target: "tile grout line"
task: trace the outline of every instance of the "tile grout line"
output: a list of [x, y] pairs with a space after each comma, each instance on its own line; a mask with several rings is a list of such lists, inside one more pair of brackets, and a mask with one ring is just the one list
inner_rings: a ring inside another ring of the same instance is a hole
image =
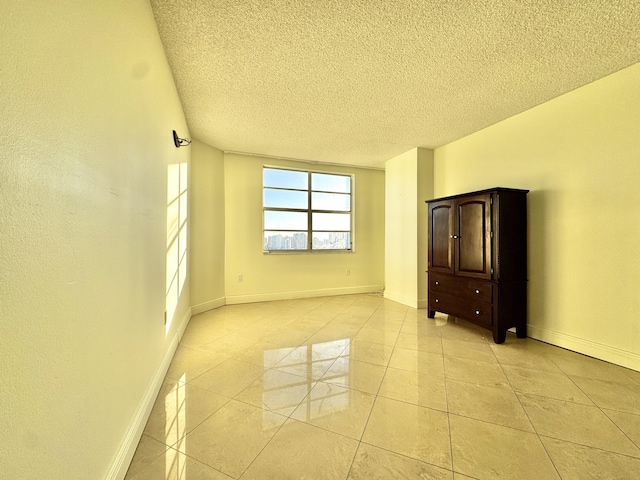
[[[374, 397], [374, 400], [366, 420], [361, 434], [358, 440], [358, 444], [345, 478], [345, 480], [348, 480], [356, 458], [363, 442], [363, 439], [369, 423], [372, 414], [379, 397], [379, 393], [387, 373], [389, 367], [389, 363], [393, 354], [395, 350], [395, 345], [397, 342], [398, 336], [396, 336], [396, 340], [392, 349], [391, 354], [385, 366], [385, 370], [377, 390]], [[403, 318], [403, 326], [406, 316], [406, 312], [405, 314], [405, 318]]]
[[[341, 358], [346, 358], [349, 363], [351, 362], [350, 356], [343, 357], [347, 346], [343, 347], [338, 354], [332, 356], [330, 364], [317, 379], [319, 380], [314, 380], [312, 375], [310, 385], [307, 390], [303, 397], [293, 410], [288, 415], [284, 415], [271, 410], [263, 405], [262, 407], [257, 407], [245, 401], [236, 399], [237, 397], [256, 381], [263, 379], [269, 370], [272, 370], [273, 367], [264, 368], [260, 376], [239, 392], [235, 393], [233, 397], [205, 389], [208, 392], [226, 398], [224, 404], [218, 407], [192, 428], [172, 445], [167, 445], [166, 440], [160, 442], [165, 448], [164, 452], [178, 452], [179, 455], [183, 455], [188, 458], [205, 465], [215, 471], [221, 471], [200, 460], [185, 453], [180, 452], [178, 445], [190, 434], [218, 412], [222, 408], [232, 400], [252, 406], [254, 408], [258, 408], [266, 412], [275, 413], [284, 418], [283, 422], [278, 427], [273, 434], [248, 464], [248, 466], [241, 472], [237, 478], [242, 478], [250, 468], [264, 452], [267, 446], [271, 445], [275, 438], [282, 430], [285, 425], [291, 420], [298, 423], [302, 423], [352, 440], [356, 440], [357, 444], [346, 474], [345, 480], [354, 472], [355, 461], [358, 456], [358, 454], [365, 445], [372, 445], [363, 441], [367, 430], [370, 426], [373, 411], [379, 403], [380, 398], [387, 399], [379, 394], [386, 380], [390, 378], [390, 364], [395, 354], [402, 348], [399, 344], [401, 332], [403, 334], [403, 329], [407, 327], [415, 321], [419, 323], [420, 319], [409, 320], [409, 309], [404, 309], [404, 314], [399, 331], [395, 332], [395, 327], [394, 325], [395, 338], [392, 346], [384, 343], [380, 344], [376, 342], [367, 342], [383, 346], [385, 350], [390, 346], [390, 353], [384, 365], [375, 364], [360, 360], [356, 361], [365, 363], [369, 365], [375, 365], [384, 367], [381, 377], [379, 377], [381, 370], [377, 369], [376, 374], [376, 378], [381, 378], [378, 384], [375, 393], [362, 390], [358, 388], [353, 388], [352, 381], [347, 381], [348, 385], [343, 387], [349, 390], [360, 392], [369, 395], [373, 395], [373, 400], [366, 419], [363, 424], [362, 430], [358, 438], [348, 436], [311, 423], [304, 422], [291, 418], [295, 409], [299, 407], [311, 394], [313, 390], [327, 373]], [[447, 424], [449, 439], [449, 450], [451, 458], [450, 471], [455, 472], [454, 468], [452, 428], [451, 420], [453, 415], [457, 417], [464, 417], [487, 424], [500, 426], [514, 430], [519, 430], [525, 433], [534, 433], [554, 468], [557, 475], [561, 478], [560, 472], [549, 451], [542, 440], [545, 439], [552, 439], [561, 442], [578, 446], [587, 449], [591, 449], [605, 453], [613, 455], [622, 456], [631, 459], [638, 460], [640, 456], [634, 456], [633, 454], [613, 452], [607, 449], [607, 445], [603, 444], [605, 448], [586, 445], [573, 441], [565, 440], [548, 435], [541, 435], [536, 427], [533, 423], [528, 411], [524, 406], [523, 401], [527, 396], [536, 397], [569, 404], [579, 405], [582, 407], [591, 407], [595, 406], [594, 415], [598, 412], [615, 425], [616, 429], [633, 445], [640, 450], [640, 446], [633, 441], [627, 433], [619, 426], [620, 420], [617, 422], [606, 413], [609, 411], [622, 413], [635, 416], [640, 418], [640, 416], [635, 413], [615, 408], [606, 409], [593, 400], [591, 396], [577, 384], [573, 377], [569, 375], [552, 359], [553, 364], [559, 369], [558, 373], [562, 373], [564, 377], [569, 379], [574, 387], [578, 387], [576, 392], [569, 396], [575, 399], [578, 391], [585, 395], [585, 398], [592, 402], [592, 405], [587, 405], [571, 400], [558, 399], [547, 396], [543, 393], [547, 393], [546, 387], [542, 390], [543, 394], [536, 394], [516, 391], [511, 379], [507, 374], [507, 367], [511, 367], [507, 358], [506, 363], [500, 360], [496, 354], [496, 349], [491, 349], [495, 360], [506, 379], [506, 384], [508, 388], [505, 392], [510, 391], [516, 398], [520, 407], [523, 411], [533, 430], [533, 432], [496, 423], [490, 420], [480, 420], [464, 415], [453, 414], [450, 410], [450, 404], [453, 397], [450, 397], [449, 387], [453, 385], [455, 379], [447, 377], [447, 369], [445, 363], [445, 354], [442, 342], [443, 337], [441, 337], [440, 351], [443, 373], [445, 401], [447, 418]], [[255, 342], [242, 351], [245, 353], [249, 352], [253, 349], [262, 350], [257, 345], [261, 343], [263, 337], [271, 334], [275, 334], [281, 329], [285, 329], [289, 326], [299, 321], [310, 312], [319, 309], [323, 305], [328, 305], [328, 301], [315, 306], [310, 310], [306, 308], [301, 308], [299, 312], [295, 314], [295, 319], [291, 314], [295, 309], [294, 307], [303, 302], [297, 302], [299, 303], [288, 305], [286, 312], [287, 314], [282, 316], [283, 320], [291, 318], [286, 324], [282, 324], [282, 322], [275, 318], [273, 326], [263, 332], [262, 329], [260, 332], [262, 336]], [[373, 313], [369, 314], [364, 321], [358, 321], [358, 315], [353, 315], [354, 323], [350, 324], [346, 322], [344, 325], [349, 333], [345, 335], [352, 340], [368, 326], [373, 329], [381, 330], [381, 332], [372, 333], [371, 338], [376, 338], [376, 333], [379, 333], [384, 336], [384, 332], [387, 332], [384, 327], [386, 324], [384, 316], [376, 320], [374, 325], [371, 321], [378, 312], [385, 314], [384, 302], [370, 309]], [[248, 332], [258, 324], [260, 319], [274, 316], [271, 312], [260, 316], [259, 308], [255, 307], [250, 314], [248, 310], [241, 310], [241, 315], [237, 312], [234, 313], [235, 318], [231, 321], [238, 321], [237, 331], [228, 331], [222, 338], [226, 336], [241, 336]], [[327, 316], [332, 317], [327, 320], [310, 335], [297, 345], [299, 346], [309, 346], [304, 342], [308, 342], [311, 337], [330, 325], [335, 326], [338, 333], [340, 332], [340, 323], [334, 321], [341, 315], [347, 312], [348, 309], [353, 308], [353, 312], [360, 312], [367, 311], [371, 305], [363, 305], [358, 303], [357, 297], [353, 296], [356, 300], [351, 301], [348, 305], [345, 304], [333, 305], [333, 307], [339, 306], [339, 314], [331, 313], [338, 309], [331, 308]], [[373, 446], [379, 448], [392, 454], [434, 466], [442, 469], [442, 466], [432, 464], [429, 462], [408, 456], [382, 447]], [[176, 386], [176, 388], [182, 388], [186, 390], [187, 386], [198, 388], [203, 388], [190, 384], [199, 377], [216, 368], [216, 365], [186, 382]], [[157, 456], [134, 475], [134, 479], [142, 472], [148, 468], [153, 462], [157, 462], [159, 457], [163, 455], [163, 453]], [[235, 361], [255, 365], [255, 363], [237, 360], [239, 353], [225, 358], [219, 365], [224, 363], [233, 358]], [[386, 314], [397, 320], [396, 310], [393, 308], [386, 310]], [[454, 340], [465, 341], [465, 338], [457, 338], [453, 335], [457, 332], [454, 330], [448, 330], [450, 336], [449, 338]], [[422, 408], [429, 408], [437, 411], [437, 409], [420, 405], [406, 400], [404, 403]], [[416, 328], [416, 339], [425, 338], [420, 333], [422, 329]], [[422, 350], [416, 348], [416, 360], [419, 361]], [[637, 386], [637, 381], [634, 377], [630, 377], [630, 385]], [[186, 345], [184, 346], [191, 350], [200, 350], [199, 348]], [[143, 435], [152, 440], [159, 442], [155, 438], [143, 433]], [[570, 370], [575, 369], [573, 364], [567, 363]], [[226, 329], [231, 327], [226, 323], [221, 326]], [[259, 362], [259, 358], [254, 358], [255, 354], [249, 357]], [[365, 383], [368, 385], [374, 385], [367, 379]], [[164, 384], [170, 377], [166, 376], [163, 382]], [[557, 434], [562, 432], [553, 430], [552, 433]], [[355, 330], [351, 330], [354, 325], [359, 327]], [[606, 374], [608, 370], [603, 370], [601, 374]], [[338, 377], [343, 374], [335, 373], [337, 379]], [[621, 421], [627, 418], [620, 415]], [[396, 443], [388, 444], [394, 448]], [[372, 371], [364, 368], [363, 372]], [[513, 380], [515, 381], [521, 377], [514, 377]], [[584, 384], [590, 388], [591, 390], [591, 384]], [[595, 393], [600, 394], [601, 390], [597, 390]], [[636, 430], [628, 430], [633, 434]], [[533, 354], [539, 353], [533, 349]], [[353, 369], [351, 374], [355, 374], [355, 369]], [[284, 357], [277, 362], [280, 363], [285, 357]], [[558, 376], [557, 378], [560, 383], [561, 378]], [[252, 398], [247, 397], [248, 400], [253, 401]], [[208, 330], [204, 329], [205, 333], [209, 333]], [[629, 392], [635, 391], [633, 387]], [[557, 357], [559, 361], [564, 359]], [[173, 382], [180, 379], [172, 379]], [[342, 463], [346, 468], [346, 462]], [[341, 384], [330, 384], [339, 386]], [[309, 325], [315, 328], [314, 324]], [[412, 362], [406, 365], [411, 366]], [[463, 380], [455, 380], [457, 381], [464, 382]], [[621, 377], [613, 376], [616, 378], [623, 378]], [[451, 393], [456, 393], [452, 389]], [[582, 440], [588, 440], [586, 437]], [[407, 357], [409, 361], [412, 359]], [[594, 379], [600, 380], [598, 377]], [[621, 425], [625, 425], [624, 421]], [[304, 377], [300, 376], [301, 380]], [[575, 434], [570, 437], [575, 437]], [[295, 374], [290, 375], [299, 376]], [[555, 453], [555, 446], [553, 450]], [[559, 465], [562, 466], [561, 462]]]
[[[585, 395], [602, 414], [606, 417], [631, 444], [635, 446], [638, 451], [639, 455], [638, 457], [630, 457], [635, 458], [640, 458], [640, 445], [636, 444], [636, 442], [628, 436], [626, 432], [615, 422], [593, 398], [576, 383], [572, 376], [565, 372], [566, 371], [551, 358], [551, 362], [555, 364], [558, 368], [572, 383], [577, 389]], [[625, 455], [625, 454], [602, 449], [603, 451], [607, 451], [614, 454]], [[587, 445], [581, 445], [585, 447], [600, 449], [596, 447], [592, 447]], [[611, 409], [623, 413], [630, 413], [619, 410]], [[592, 379], [599, 380], [596, 377]], [[578, 402], [569, 402], [573, 404]], [[590, 377], [582, 377], [586, 379]], [[611, 382], [615, 384], [619, 382]], [[576, 442], [568, 442], [572, 444]], [[566, 441], [561, 439], [557, 440]]]
[[[310, 378], [306, 376], [307, 380], [311, 380], [312, 385], [308, 389], [306, 394], [300, 401], [295, 408], [290, 414], [286, 416], [286, 420], [280, 425], [276, 431], [255, 456], [249, 464], [240, 475], [237, 479], [241, 479], [262, 453], [273, 440], [282, 429], [289, 420], [297, 422], [299, 421], [290, 417], [295, 411], [309, 396], [320, 380], [320, 379], [314, 381], [313, 376]], [[303, 346], [308, 346], [305, 342], [324, 327], [320, 327], [316, 332], [308, 337], [295, 348], [299, 348]], [[269, 368], [265, 370], [265, 372], [276, 366], [286, 359], [290, 354], [289, 354], [277, 362], [274, 366]], [[331, 365], [323, 372], [323, 376], [337, 360], [341, 355], [337, 355]], [[324, 324], [325, 327], [335, 319], [337, 315], [330, 320]], [[262, 407], [258, 407], [265, 411], [276, 413]], [[311, 426], [320, 427], [304, 422], [300, 422]], [[341, 353], [347, 348], [345, 346], [340, 353]], [[301, 376], [300, 376], [301, 379], [306, 378]], [[247, 386], [243, 391], [246, 390]], [[241, 401], [240, 399], [236, 401]]]
[[512, 392], [516, 398], [526, 417], [534, 431], [535, 434], [538, 441], [539, 442], [557, 474], [560, 479], [562, 479], [562, 476], [558, 467], [552, 456], [548, 450], [546, 446], [542, 440], [541, 436], [538, 431], [527, 410], [524, 406], [520, 397], [513, 386], [510, 379], [506, 372], [502, 363], [496, 355], [497, 362], [500, 366], [501, 370], [507, 381]]

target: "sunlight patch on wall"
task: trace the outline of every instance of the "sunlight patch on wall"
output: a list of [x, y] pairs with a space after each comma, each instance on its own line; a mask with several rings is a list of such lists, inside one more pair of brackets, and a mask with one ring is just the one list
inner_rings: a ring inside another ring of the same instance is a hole
[[188, 170], [187, 163], [168, 165], [167, 186], [167, 242], [166, 265], [166, 316], [165, 335], [169, 332], [173, 320], [180, 296], [184, 287], [187, 274], [187, 219], [188, 215], [187, 206]]

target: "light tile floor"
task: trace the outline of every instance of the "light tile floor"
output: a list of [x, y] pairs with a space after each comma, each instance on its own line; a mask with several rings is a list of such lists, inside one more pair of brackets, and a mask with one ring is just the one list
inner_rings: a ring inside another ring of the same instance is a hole
[[519, 339], [509, 333], [506, 343], [495, 346], [488, 331], [441, 314], [429, 320], [425, 311], [412, 309], [374, 295], [352, 295], [222, 307], [193, 317], [181, 341], [125, 479], [130, 480], [159, 479], [426, 479], [640, 479], [640, 373], [530, 339]]

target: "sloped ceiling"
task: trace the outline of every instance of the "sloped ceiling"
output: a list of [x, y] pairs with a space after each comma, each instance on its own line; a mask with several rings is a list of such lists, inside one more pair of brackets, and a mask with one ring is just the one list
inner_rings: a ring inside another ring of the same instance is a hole
[[150, 0], [192, 136], [223, 150], [323, 162], [383, 168], [385, 161], [415, 146], [436, 148], [479, 130], [640, 61], [640, 2], [636, 0], [453, 0], [431, 1], [409, 0]]

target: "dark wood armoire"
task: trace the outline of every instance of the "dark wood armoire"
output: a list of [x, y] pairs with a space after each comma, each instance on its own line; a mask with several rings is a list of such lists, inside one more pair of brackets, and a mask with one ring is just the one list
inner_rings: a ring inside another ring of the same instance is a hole
[[503, 343], [508, 329], [515, 326], [517, 337], [526, 338], [527, 312], [527, 221], [526, 190], [502, 188], [494, 188], [486, 190], [428, 200], [428, 316], [433, 319], [436, 311], [464, 319], [491, 330], [495, 343]]

